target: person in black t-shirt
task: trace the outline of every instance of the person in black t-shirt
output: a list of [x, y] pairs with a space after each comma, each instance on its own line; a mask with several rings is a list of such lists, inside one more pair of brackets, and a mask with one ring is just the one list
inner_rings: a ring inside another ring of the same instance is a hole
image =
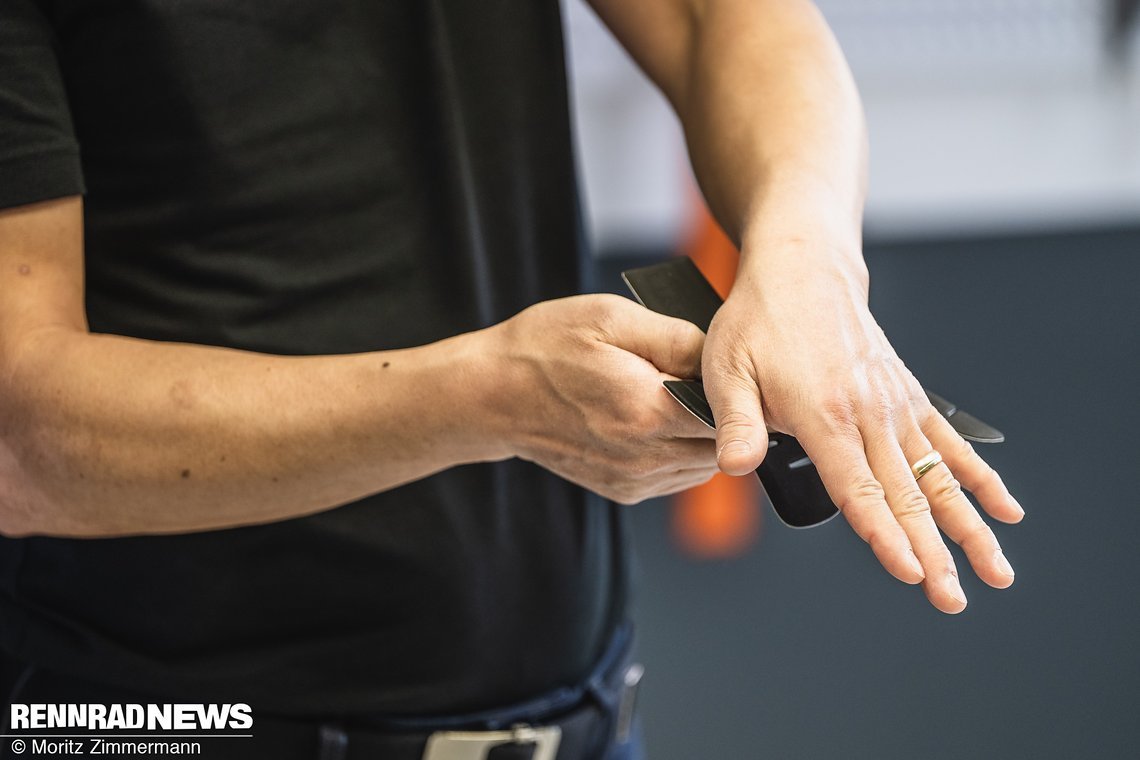
[[[557, 0], [337, 0], [333, 2], [5, 0], [0, 6], [0, 374], [0, 643], [16, 699], [147, 694], [170, 700], [248, 701], [260, 717], [369, 723], [488, 710], [582, 684], [620, 637], [626, 615], [626, 556], [618, 507], [699, 484], [715, 471], [748, 474], [765, 455], [768, 427], [796, 435], [837, 503], [891, 575], [924, 588], [933, 606], [954, 614], [967, 604], [939, 529], [963, 546], [977, 574], [997, 588], [1014, 581], [994, 536], [957, 485], [971, 489], [992, 517], [1014, 523], [1024, 514], [998, 478], [933, 409], [870, 315], [860, 237], [866, 154], [860, 102], [842, 56], [819, 14], [808, 0], [594, 0], [593, 7], [676, 108], [687, 132], [694, 168], [713, 211], [742, 251], [737, 283], [706, 337], [695, 328], [617, 297], [579, 293], [579, 231]], [[702, 375], [719, 426], [714, 434], [673, 403], [660, 380]], [[935, 449], [944, 460], [918, 483], [909, 465]], [[563, 754], [578, 740], [567, 723]]]

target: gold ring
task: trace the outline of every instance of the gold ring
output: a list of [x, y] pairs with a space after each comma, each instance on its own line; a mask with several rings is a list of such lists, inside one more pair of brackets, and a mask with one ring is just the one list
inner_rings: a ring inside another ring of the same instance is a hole
[[917, 482], [924, 475], [944, 460], [937, 451], [931, 451], [911, 465], [911, 469]]

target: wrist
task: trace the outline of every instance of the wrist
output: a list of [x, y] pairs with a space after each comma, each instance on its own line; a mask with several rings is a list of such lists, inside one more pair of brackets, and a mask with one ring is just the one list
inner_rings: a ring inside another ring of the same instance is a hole
[[865, 271], [862, 254], [863, 183], [858, 181], [837, 181], [822, 172], [803, 167], [786, 167], [780, 171], [770, 171], [743, 216], [739, 237], [742, 255], [741, 266], [747, 268], [774, 258], [778, 260], [788, 257], [811, 257], [816, 263], [847, 272]]
[[498, 461], [518, 455], [519, 410], [528, 396], [523, 374], [511, 353], [510, 320], [454, 339], [463, 342], [457, 375], [458, 385], [453, 389], [462, 411], [459, 421], [463, 428], [473, 455], [468, 461]]
[[869, 274], [859, 244], [835, 240], [827, 237], [809, 234], [765, 235], [744, 242], [737, 273], [737, 285], [761, 285], [766, 282], [793, 280], [805, 285], [818, 282], [837, 282], [850, 287], [865, 300], [869, 285]]
[[868, 289], [869, 275], [862, 251], [862, 238], [859, 223], [848, 218], [847, 214], [835, 211], [834, 206], [816, 196], [814, 200], [781, 201], [779, 205], [770, 204], [753, 216], [743, 232], [737, 282], [759, 284], [789, 276], [816, 281], [837, 280], [850, 286], [865, 299]]
[[[505, 459], [512, 455], [505, 445], [502, 393], [491, 330], [478, 330], [405, 351], [385, 352], [375, 355], [373, 371], [381, 380], [404, 395], [403, 402], [413, 412], [408, 422], [420, 431], [419, 442], [424, 448], [423, 455], [436, 460], [444, 467]], [[415, 367], [412, 374], [404, 376], [400, 367]], [[400, 415], [402, 411], [389, 409], [387, 413]]]

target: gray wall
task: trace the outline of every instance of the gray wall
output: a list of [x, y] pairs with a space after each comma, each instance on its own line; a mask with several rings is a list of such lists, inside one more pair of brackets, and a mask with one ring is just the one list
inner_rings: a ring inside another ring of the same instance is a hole
[[[930, 608], [918, 590], [891, 580], [840, 518], [810, 532], [785, 529], [768, 511], [758, 548], [736, 561], [699, 562], [683, 557], [670, 540], [667, 506], [657, 502], [632, 509], [640, 568], [638, 607], [641, 658], [648, 667], [641, 703], [653, 760], [709, 758], [1130, 758], [1140, 756], [1140, 566], [1136, 561], [1140, 527], [1137, 380], [1140, 375], [1140, 231], [868, 247], [873, 309], [902, 356], [923, 382], [1006, 431], [1007, 443], [982, 449], [1029, 512], [1021, 526], [994, 525], [1019, 575], [1013, 588], [1003, 593], [983, 586], [956, 550], [970, 606], [960, 617], [945, 616]], [[621, 258], [606, 262], [606, 282], [613, 290]]]

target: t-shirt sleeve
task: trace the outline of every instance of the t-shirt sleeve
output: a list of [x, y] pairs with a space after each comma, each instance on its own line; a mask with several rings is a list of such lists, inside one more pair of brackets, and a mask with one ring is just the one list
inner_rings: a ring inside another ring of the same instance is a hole
[[34, 0], [0, 0], [0, 208], [4, 208], [82, 193], [84, 188], [78, 143], [75, 136], [58, 58], [54, 31]]

